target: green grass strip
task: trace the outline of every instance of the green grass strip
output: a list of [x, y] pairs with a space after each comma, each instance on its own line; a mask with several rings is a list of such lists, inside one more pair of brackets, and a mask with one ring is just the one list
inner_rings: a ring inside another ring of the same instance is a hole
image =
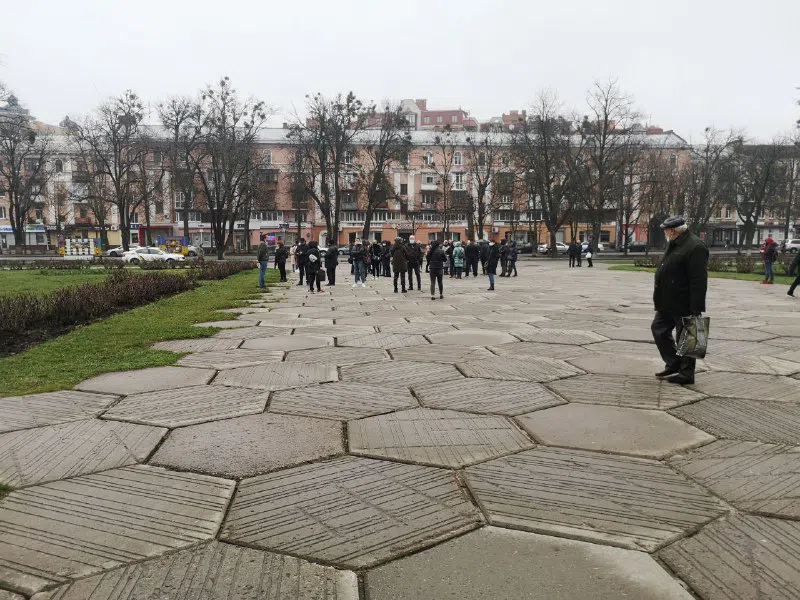
[[[761, 282], [764, 278], [763, 274], [757, 273], [743, 273], [727, 272], [709, 271], [707, 276], [714, 278], [749, 281], [754, 281]], [[620, 265], [610, 266], [607, 270], [622, 271], [630, 271], [654, 273], [656, 268], [644, 267], [640, 267], [628, 264], [629, 265]], [[776, 276], [775, 279], [776, 284], [783, 284], [790, 285], [795, 277], [787, 276]]]
[[[0, 359], [0, 397], [69, 389], [84, 379], [103, 373], [174, 364], [183, 354], [149, 349], [152, 344], [159, 341], [209, 337], [220, 330], [216, 328], [194, 328], [193, 323], [237, 318], [235, 314], [216, 312], [221, 309], [245, 305], [244, 300], [256, 296], [259, 291], [257, 270], [250, 270], [219, 281], [203, 281], [197, 289], [179, 294], [102, 320], [36, 346], [20, 354]], [[279, 278], [278, 272], [270, 269], [268, 273], [268, 283], [275, 283]]]

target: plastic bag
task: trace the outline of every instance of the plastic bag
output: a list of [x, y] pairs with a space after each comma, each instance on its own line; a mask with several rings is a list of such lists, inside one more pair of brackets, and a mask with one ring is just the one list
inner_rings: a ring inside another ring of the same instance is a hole
[[677, 343], [677, 355], [699, 359], [704, 358], [707, 350], [710, 321], [710, 317], [692, 316], [682, 318], [683, 327]]

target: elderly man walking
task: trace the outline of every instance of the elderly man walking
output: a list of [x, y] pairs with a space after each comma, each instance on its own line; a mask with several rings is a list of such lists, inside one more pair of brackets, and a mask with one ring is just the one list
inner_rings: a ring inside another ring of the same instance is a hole
[[683, 328], [683, 317], [701, 314], [705, 309], [707, 285], [707, 267], [709, 252], [703, 241], [689, 231], [683, 217], [673, 215], [660, 224], [669, 243], [661, 262], [655, 274], [654, 303], [656, 314], [651, 326], [652, 335], [665, 364], [665, 369], [655, 375], [668, 382], [681, 385], [694, 383], [696, 362], [694, 358], [677, 356], [676, 343], [673, 331], [678, 338]]

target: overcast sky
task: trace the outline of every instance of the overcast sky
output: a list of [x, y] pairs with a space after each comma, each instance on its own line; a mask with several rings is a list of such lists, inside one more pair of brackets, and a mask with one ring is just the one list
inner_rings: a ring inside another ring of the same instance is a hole
[[75, 117], [130, 87], [153, 104], [173, 94], [190, 94], [226, 73], [241, 92], [259, 97], [280, 111], [273, 126], [303, 107], [305, 93], [352, 91], [364, 99], [427, 98], [429, 108], [462, 107], [481, 120], [515, 108], [525, 108], [543, 87], [557, 90], [565, 104], [583, 114], [586, 91], [594, 80], [616, 76], [647, 120], [698, 142], [705, 126], [742, 128], [755, 139], [788, 133], [800, 115], [800, 34], [800, 0], [487, 0], [296, 0], [290, 1], [242, 0], [30, 1], [5, 2], [0, 12], [0, 76], [37, 118], [56, 124], [65, 114]]

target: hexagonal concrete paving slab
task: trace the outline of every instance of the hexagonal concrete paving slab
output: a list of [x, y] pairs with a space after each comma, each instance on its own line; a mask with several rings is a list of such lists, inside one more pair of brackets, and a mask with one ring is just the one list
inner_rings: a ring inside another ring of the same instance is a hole
[[144, 461], [166, 433], [166, 429], [134, 424], [93, 419], [7, 433], [0, 435], [0, 483], [16, 488], [28, 486], [133, 464]]
[[82, 577], [212, 539], [216, 534], [234, 488], [232, 481], [189, 473], [177, 473], [143, 465], [137, 465], [14, 491], [0, 503], [0, 534], [4, 542], [0, 546], [0, 584], [30, 594], [52, 585], [66, 582], [70, 578]]
[[731, 600], [786, 599], [800, 598], [800, 522], [741, 515], [709, 525], [693, 537], [679, 541], [659, 553], [659, 557], [702, 598]]
[[341, 369], [343, 381], [360, 381], [364, 383], [397, 386], [409, 386], [422, 383], [444, 381], [462, 378], [461, 374], [453, 365], [410, 361], [391, 361], [386, 362], [346, 366]]
[[594, 327], [590, 330], [611, 340], [628, 341], [653, 344], [653, 337], [649, 327], [638, 327], [624, 326], [604, 327]]
[[458, 368], [468, 377], [518, 381], [545, 382], [581, 374], [583, 371], [561, 360], [548, 358], [534, 357], [524, 359], [518, 359], [506, 357], [494, 357], [481, 360], [475, 360], [456, 364]]
[[465, 600], [507, 599], [522, 600], [586, 599], [609, 600], [628, 598], [639, 600], [691, 600], [691, 596], [650, 557], [644, 553], [518, 531], [486, 527], [406, 558], [402, 558], [369, 571], [366, 576], [366, 587], [370, 597], [385, 600], [440, 600], [446, 598]]
[[567, 362], [589, 373], [630, 376], [652, 377], [657, 372], [663, 370], [664, 364], [660, 358], [640, 358], [629, 356], [606, 353], [590, 352], [584, 351], [582, 356], [575, 358], [568, 359]]
[[464, 329], [457, 331], [431, 334], [427, 336], [433, 344], [450, 344], [462, 346], [484, 346], [515, 342], [517, 339], [505, 332], [471, 329]]
[[552, 344], [532, 342], [518, 342], [511, 344], [505, 344], [494, 346], [490, 346], [489, 350], [496, 355], [512, 357], [512, 358], [539, 357], [558, 359], [567, 359], [580, 356], [586, 353], [586, 350], [578, 346], [574, 346], [558, 344]]
[[475, 347], [434, 344], [427, 344], [423, 345], [391, 349], [389, 352], [394, 360], [401, 361], [414, 361], [450, 364], [472, 360], [479, 360], [492, 357], [492, 353], [481, 347]]
[[283, 315], [275, 315], [271, 314], [264, 316], [259, 325], [261, 326], [278, 327], [304, 328], [310, 326], [328, 326], [333, 325], [333, 318], [294, 318]]
[[258, 350], [277, 350], [286, 351], [325, 347], [334, 345], [334, 338], [322, 336], [310, 336], [302, 335], [282, 335], [260, 338], [254, 338], [245, 340], [241, 347], [244, 348]]
[[313, 383], [329, 382], [338, 380], [337, 368], [332, 365], [301, 363], [297, 362], [284, 362], [257, 366], [232, 369], [220, 372], [212, 384], [218, 386], [233, 386], [272, 391], [307, 385]]
[[384, 349], [396, 348], [426, 344], [427, 340], [422, 335], [412, 334], [388, 333], [374, 333], [365, 335], [347, 336], [336, 339], [339, 346], [363, 347], [367, 348]]
[[0, 398], [0, 432], [18, 430], [92, 418], [102, 413], [109, 405], [118, 400], [119, 396], [92, 393], [69, 390], [62, 391]]
[[573, 403], [516, 417], [520, 424], [537, 440], [547, 445], [575, 448], [654, 458], [660, 458], [677, 451], [690, 449], [714, 441], [714, 437], [661, 411]]
[[194, 324], [195, 327], [212, 327], [224, 329], [230, 329], [247, 327], [252, 326], [251, 322], [239, 320], [224, 320], [220, 321], [214, 321], [198, 323]]
[[237, 348], [241, 343], [241, 339], [206, 338], [208, 339], [201, 339], [179, 340], [154, 343], [151, 347], [156, 350], [161, 350], [173, 352], [203, 352], [231, 350]]
[[247, 598], [270, 600], [358, 600], [358, 581], [355, 573], [314, 564], [292, 557], [216, 542], [181, 551], [159, 558], [146, 561], [87, 578], [35, 596], [36, 600], [121, 600], [120, 592], [130, 599], [158, 598], [168, 594], [176, 600], [243, 600]]
[[364, 383], [352, 382], [336, 382], [317, 386], [311, 386], [276, 392], [270, 402], [269, 411], [287, 414], [294, 414], [336, 420], [347, 420], [371, 416], [408, 408], [418, 408], [419, 404], [406, 387], [382, 385], [378, 394], [366, 393]]
[[789, 376], [800, 372], [800, 362], [795, 362], [773, 357], [727, 356], [708, 356], [702, 362], [712, 371], [721, 371], [743, 373], [779, 375]]
[[797, 467], [800, 463], [800, 447], [731, 440], [721, 440], [682, 456], [674, 457], [669, 463], [741, 510], [771, 516], [800, 519], [800, 474]]
[[702, 399], [704, 395], [684, 387], [667, 383], [652, 378], [591, 374], [548, 383], [547, 386], [560, 396], [571, 402], [578, 402], [633, 407], [631, 408], [663, 409], [670, 408]]
[[323, 348], [306, 350], [298, 350], [287, 353], [286, 362], [301, 362], [312, 363], [317, 362], [330, 365], [341, 366], [383, 361], [389, 359], [387, 353], [381, 349], [348, 347], [327, 347]]
[[183, 470], [237, 478], [251, 476], [317, 459], [343, 453], [343, 430], [340, 422], [295, 416], [265, 413], [229, 419], [181, 428], [172, 432], [151, 459], [150, 464]]
[[566, 403], [540, 384], [514, 381], [500, 381], [489, 379], [468, 378], [464, 379], [418, 385], [412, 385], [412, 389], [423, 405], [430, 408], [447, 409], [490, 414], [517, 415]]
[[216, 371], [209, 369], [165, 366], [129, 371], [107, 373], [85, 380], [74, 387], [79, 390], [124, 395], [143, 393], [158, 390], [167, 390], [209, 383]]
[[411, 462], [417, 464], [458, 468], [485, 460], [533, 447], [533, 442], [506, 418], [494, 415], [478, 415], [448, 410], [438, 410], [418, 408], [348, 422], [349, 451], [353, 454]]
[[492, 524], [640, 550], [651, 551], [697, 529], [725, 512], [724, 506], [701, 488], [661, 463], [646, 459], [540, 446], [534, 449], [466, 468], [468, 485]]
[[398, 324], [381, 325], [379, 328], [381, 333], [394, 333], [406, 335], [418, 334], [421, 335], [445, 332], [451, 332], [456, 330], [452, 325], [444, 323], [396, 323]]
[[25, 596], [20, 595], [6, 590], [0, 590], [0, 600], [26, 600]]
[[579, 345], [605, 341], [609, 339], [591, 331], [576, 330], [554, 329], [544, 328], [529, 326], [510, 328], [509, 333], [522, 341], [529, 342], [551, 343], [562, 344]]
[[222, 539], [351, 568], [366, 568], [404, 554], [427, 547], [477, 527], [482, 523], [480, 515], [462, 494], [452, 473], [441, 469], [354, 457], [343, 458], [302, 466], [241, 481], [221, 534]]
[[178, 361], [178, 365], [203, 368], [211, 368], [219, 370], [258, 365], [274, 362], [282, 362], [285, 353], [281, 351], [235, 349], [223, 351], [194, 353], [183, 357]]
[[172, 428], [263, 412], [268, 399], [268, 394], [255, 392], [247, 389], [218, 386], [195, 386], [177, 390], [133, 395], [126, 398], [105, 413], [103, 418]]
[[762, 400], [750, 400], [730, 398], [709, 398], [693, 404], [672, 409], [670, 413], [719, 438], [800, 445], [800, 403]]
[[280, 335], [284, 335], [289, 336], [292, 332], [292, 328], [263, 327], [253, 326], [253, 323], [248, 323], [249, 327], [226, 330], [219, 332], [213, 337], [216, 339], [223, 339], [242, 340], [264, 338]]
[[692, 389], [710, 396], [751, 399], [755, 400], [796, 401], [800, 398], [800, 381], [787, 377], [738, 373], [714, 372], [698, 373]]

